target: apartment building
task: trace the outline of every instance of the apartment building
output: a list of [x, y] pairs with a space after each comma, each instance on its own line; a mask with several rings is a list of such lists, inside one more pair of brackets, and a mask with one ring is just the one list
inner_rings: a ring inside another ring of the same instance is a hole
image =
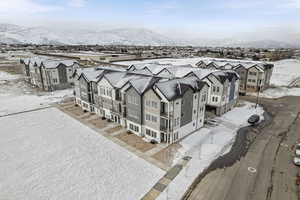
[[147, 139], [170, 144], [175, 142], [203, 126], [205, 114], [205, 107], [208, 97], [208, 84], [196, 77], [168, 78], [154, 75], [150, 72], [143, 69], [129, 70], [118, 70], [110, 68], [100, 68], [78, 69], [74, 74], [75, 84], [74, 82], [75, 103], [87, 111], [93, 112], [102, 117], [126, 127], [128, 131]]
[[205, 81], [209, 86], [208, 94], [208, 98], [206, 106], [207, 110], [212, 111], [219, 116], [225, 113], [234, 108], [238, 101], [239, 95], [239, 75], [235, 71], [229, 70], [220, 71], [214, 70], [215, 71], [205, 70], [198, 71], [194, 71], [186, 75], [188, 77], [192, 76], [196, 77], [200, 80]]
[[73, 79], [72, 75], [73, 75], [75, 69], [79, 68], [79, 64], [73, 60], [63, 60], [45, 57], [35, 57], [27, 59], [21, 60], [24, 65], [24, 73], [27, 81], [33, 85], [44, 90], [49, 91], [64, 89], [72, 87], [73, 83]]
[[196, 65], [200, 68], [206, 69], [225, 70], [234, 70], [239, 74], [240, 78], [239, 93], [244, 94], [262, 91], [266, 89], [270, 86], [270, 81], [272, 74], [274, 66], [273, 64], [263, 62], [247, 61], [242, 60], [218, 59], [204, 59], [199, 61]]

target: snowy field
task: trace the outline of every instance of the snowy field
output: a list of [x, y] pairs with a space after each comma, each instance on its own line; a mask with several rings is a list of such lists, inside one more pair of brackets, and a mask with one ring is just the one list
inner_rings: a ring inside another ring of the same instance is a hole
[[134, 64], [151, 63], [169, 64], [178, 65], [185, 65], [190, 64], [195, 67], [196, 66], [195, 64], [199, 62], [202, 59], [206, 57], [197, 57], [195, 58], [183, 58], [177, 59], [173, 58], [159, 59], [151, 59], [147, 60], [133, 61], [127, 61], [117, 62], [117, 64], [121, 64], [130, 66], [130, 65]]
[[53, 92], [37, 92], [32, 88], [24, 82], [21, 75], [12, 75], [8, 73], [0, 71], [0, 116], [1, 116], [13, 113], [26, 111], [34, 109], [46, 107], [50, 104], [59, 102], [68, 97], [72, 97], [73, 93], [72, 89], [61, 90]]
[[[300, 88], [295, 88], [281, 87], [278, 87], [274, 88], [270, 88], [266, 90], [259, 94], [260, 97], [269, 98], [278, 98], [286, 96], [300, 96]], [[253, 93], [250, 95], [256, 96], [257, 94], [258, 93]]]
[[271, 79], [271, 84], [277, 86], [289, 86], [289, 84], [297, 78], [300, 78], [300, 60], [292, 59], [285, 59], [287, 60], [282, 60], [275, 62], [273, 62], [274, 66], [275, 66], [273, 72]]
[[13, 75], [6, 72], [4, 72], [0, 71], [0, 83], [9, 80], [13, 80], [17, 79], [21, 77], [20, 75]]
[[0, 117], [1, 132], [0, 159], [0, 199], [26, 199], [30, 200], [41, 199], [68, 199], [73, 200], [80, 199], [99, 200], [118, 199], [127, 200], [140, 199], [157, 181], [164, 173], [163, 171], [131, 153], [95, 132], [89, 128], [55, 108], [47, 108], [47, 109], [5, 117]]
[[251, 115], [256, 114], [260, 115], [262, 120], [264, 111], [260, 106], [256, 110], [253, 103], [244, 102], [243, 107], [237, 107], [222, 116], [215, 119], [218, 123], [218, 126], [204, 128], [188, 137], [182, 141], [180, 143], [182, 147], [179, 151], [177, 158], [184, 156], [191, 156], [192, 158], [184, 169], [180, 173], [170, 184], [166, 190], [159, 196], [159, 200], [171, 199], [174, 200], [180, 199], [196, 177], [216, 159], [230, 150], [235, 138], [238, 129], [248, 125], [247, 120]]

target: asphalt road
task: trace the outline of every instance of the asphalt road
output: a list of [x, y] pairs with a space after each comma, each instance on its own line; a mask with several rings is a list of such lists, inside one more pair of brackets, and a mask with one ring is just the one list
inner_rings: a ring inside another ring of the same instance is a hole
[[[186, 193], [184, 199], [197, 200], [297, 200], [296, 187], [295, 182], [298, 168], [292, 163], [295, 143], [300, 140], [300, 97], [286, 97], [275, 100], [267, 99], [261, 99], [260, 102], [264, 107], [268, 114], [265, 123], [258, 126], [246, 128], [240, 131], [238, 138], [230, 153], [213, 163], [208, 170], [201, 174], [194, 183], [192, 188]], [[244, 99], [255, 102], [255, 98], [251, 97], [244, 97]]]

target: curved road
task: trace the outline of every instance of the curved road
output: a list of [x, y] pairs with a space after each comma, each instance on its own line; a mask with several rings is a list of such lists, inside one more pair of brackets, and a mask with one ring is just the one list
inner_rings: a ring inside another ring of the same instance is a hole
[[[298, 168], [293, 165], [292, 161], [294, 153], [294, 145], [300, 138], [300, 97], [285, 97], [276, 100], [268, 99], [260, 99], [261, 103], [272, 118], [268, 118], [265, 124], [255, 127], [248, 128], [245, 132], [246, 137], [243, 142], [239, 142], [232, 147], [233, 158], [237, 158], [237, 155], [240, 150], [240, 159], [230, 163], [231, 157], [222, 161], [217, 161], [211, 165], [210, 169], [199, 176], [183, 199], [198, 200], [297, 200], [295, 181]], [[244, 97], [244, 99], [255, 102], [255, 97]], [[241, 148], [240, 144], [245, 145], [245, 148]]]

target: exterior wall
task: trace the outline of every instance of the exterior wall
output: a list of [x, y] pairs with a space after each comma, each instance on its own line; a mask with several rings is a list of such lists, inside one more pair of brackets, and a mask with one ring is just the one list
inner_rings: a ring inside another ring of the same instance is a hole
[[207, 103], [208, 105], [213, 107], [217, 107], [221, 106], [221, 104], [223, 93], [223, 87], [222, 83], [220, 83], [218, 79], [213, 75], [209, 75], [208, 78], [212, 83], [210, 83], [207, 79], [206, 82], [210, 85], [209, 92], [209, 98]]
[[[130, 87], [126, 92], [126, 98], [127, 116], [127, 120], [128, 120], [137, 124], [142, 124], [142, 104], [141, 97], [133, 87]], [[133, 98], [135, 102], [132, 101]]]
[[98, 83], [97, 85], [98, 99], [96, 100], [96, 104], [103, 116], [110, 119], [114, 121], [114, 122], [121, 123], [121, 113], [122, 115], [121, 103], [120, 101], [116, 99], [116, 95], [117, 91], [109, 82], [106, 78], [102, 78]]
[[264, 88], [264, 73], [259, 70], [255, 67], [252, 67], [248, 69], [247, 82], [247, 87], [246, 91], [249, 92], [257, 92], [259, 88], [260, 87]]
[[87, 81], [85, 80], [83, 76], [82, 75], [79, 79], [80, 91], [80, 99], [85, 102], [90, 102], [89, 97], [89, 85]]
[[[160, 142], [160, 124], [161, 118], [160, 120], [161, 106], [161, 102], [160, 98], [155, 94], [155, 92], [151, 89], [144, 93], [143, 98], [143, 104], [142, 102], [143, 110], [143, 123], [144, 129], [143, 127], [143, 132], [146, 137], [150, 139], [154, 139]], [[156, 137], [154, 137], [151, 135], [146, 134], [146, 129], [149, 129], [156, 132]], [[156, 120], [155, 122], [152, 118], [153, 118], [153, 116]]]
[[240, 79], [239, 83], [240, 81], [239, 89], [240, 93], [246, 93], [247, 85], [247, 78], [248, 70], [244, 67], [239, 67], [234, 70], [239, 74], [240, 78]]
[[67, 67], [65, 65], [61, 64], [56, 68], [47, 68], [42, 64], [38, 66], [37, 64], [30, 63], [27, 67], [25, 64], [25, 70], [26, 75], [28, 75], [30, 83], [34, 85], [47, 91], [50, 91], [64, 89], [72, 87], [74, 81], [72, 77], [74, 70], [74, 69], [79, 67], [79, 66], [76, 62], [73, 66]]
[[192, 121], [193, 107], [190, 105], [193, 105], [193, 92], [190, 88], [188, 91], [186, 91], [182, 98], [181, 105], [181, 116], [180, 125], [181, 127], [184, 126]]

